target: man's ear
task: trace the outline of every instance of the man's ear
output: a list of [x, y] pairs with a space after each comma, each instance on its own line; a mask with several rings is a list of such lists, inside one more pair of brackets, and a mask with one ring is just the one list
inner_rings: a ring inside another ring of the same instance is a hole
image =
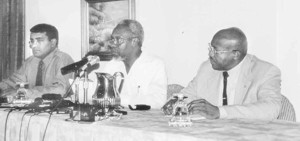
[[139, 39], [137, 38], [133, 38], [132, 40], [132, 44], [135, 46], [139, 46]]
[[235, 60], [239, 59], [241, 54], [240, 51], [235, 51], [233, 52], [234, 54], [234, 58]]
[[56, 47], [57, 45], [57, 39], [52, 39], [50, 40], [51, 44], [51, 47]]

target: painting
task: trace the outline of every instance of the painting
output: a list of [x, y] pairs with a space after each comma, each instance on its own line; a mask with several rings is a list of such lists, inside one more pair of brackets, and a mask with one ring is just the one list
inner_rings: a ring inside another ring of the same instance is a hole
[[101, 60], [110, 60], [112, 56], [108, 43], [111, 37], [111, 34], [114, 28], [121, 20], [126, 19], [135, 19], [135, 0], [82, 0], [82, 16], [81, 14], [82, 20], [82, 49], [81, 56], [83, 57], [87, 55], [99, 55]]

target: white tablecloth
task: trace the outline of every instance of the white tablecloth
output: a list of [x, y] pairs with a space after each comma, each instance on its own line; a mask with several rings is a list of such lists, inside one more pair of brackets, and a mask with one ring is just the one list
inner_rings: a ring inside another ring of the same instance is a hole
[[[243, 119], [225, 120], [210, 120], [206, 119], [194, 121], [192, 127], [171, 127], [168, 125], [169, 117], [165, 117], [161, 111], [155, 110], [150, 111], [128, 111], [128, 115], [123, 116], [121, 120], [100, 121], [89, 123], [84, 122], [64, 121], [70, 117], [66, 114], [54, 114], [51, 119], [45, 135], [45, 141], [81, 141], [116, 140], [163, 140], [178, 141], [221, 140], [241, 140], [245, 141], [262, 140], [300, 140], [300, 123], [281, 121], [272, 121], [250, 120]], [[0, 109], [0, 140], [4, 140], [6, 130], [6, 141], [42, 141], [49, 114], [45, 113], [37, 115], [30, 113], [26, 114], [22, 120], [25, 111], [14, 111], [6, 118], [8, 112], [3, 109]], [[5, 122], [7, 126], [5, 128]]]

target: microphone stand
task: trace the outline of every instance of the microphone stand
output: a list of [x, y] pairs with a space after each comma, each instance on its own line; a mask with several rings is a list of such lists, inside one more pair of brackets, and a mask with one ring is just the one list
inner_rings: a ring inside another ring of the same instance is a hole
[[78, 104], [79, 102], [79, 86], [80, 80], [79, 82], [80, 78], [80, 74], [78, 69], [77, 71], [76, 69], [74, 78], [75, 80], [74, 79], [75, 83], [75, 104]]
[[[79, 120], [82, 121], [95, 121], [95, 111], [97, 110], [95, 107], [88, 105], [87, 100], [87, 88], [89, 87], [86, 87], [85, 92], [85, 100], [84, 104], [80, 104], [79, 101], [79, 82], [81, 77], [80, 75], [80, 71], [83, 71], [81, 70], [80, 69], [75, 71], [75, 78], [72, 83], [69, 87], [64, 97], [54, 106], [49, 113], [50, 113], [46, 126], [43, 136], [43, 141], [44, 141], [45, 136], [46, 134], [47, 128], [49, 124], [53, 111], [57, 109], [60, 104], [62, 103], [63, 99], [67, 97], [68, 95], [68, 94], [72, 88], [75, 82], [75, 103], [73, 107], [73, 109], [70, 114], [70, 119], [66, 119], [66, 121], [72, 120], [79, 115]], [[86, 82], [88, 82], [87, 76], [88, 74], [86, 70], [87, 69], [84, 69], [85, 79]], [[88, 83], [85, 84], [88, 85]]]
[[87, 97], [88, 93], [88, 84], [89, 86], [88, 81], [88, 75], [87, 71], [84, 71], [84, 80], [83, 84], [84, 94], [84, 104], [87, 104], [87, 100], [88, 96]]
[[75, 83], [75, 104], [73, 110], [70, 115], [70, 119], [72, 120], [79, 121], [87, 121], [91, 122], [95, 121], [95, 111], [98, 109], [92, 105], [89, 105], [88, 101], [87, 103], [88, 95], [88, 74], [86, 70], [82, 70], [84, 71], [83, 76], [84, 74], [83, 90], [84, 88], [84, 99], [83, 103], [80, 103], [79, 100], [79, 82], [81, 77], [79, 72], [75, 72], [77, 73], [76, 76], [75, 81], [78, 81], [76, 82]]

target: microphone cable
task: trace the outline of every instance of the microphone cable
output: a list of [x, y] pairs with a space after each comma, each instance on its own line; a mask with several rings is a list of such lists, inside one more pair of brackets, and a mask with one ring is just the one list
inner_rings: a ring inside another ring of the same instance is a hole
[[42, 141], [44, 141], [47, 130], [51, 117], [54, 110], [58, 108], [58, 106], [62, 103], [63, 99], [67, 97], [69, 92], [70, 92], [71, 89], [77, 79], [78, 78], [75, 78], [68, 89], [65, 94], [65, 97], [62, 97], [57, 103], [49, 112], [50, 115], [49, 115], [48, 119], [44, 132], [43, 136]]
[[30, 123], [32, 117], [39, 114], [40, 113], [32, 113], [34, 114], [30, 116], [29, 119], [27, 126], [27, 131], [26, 129], [27, 133], [25, 137], [25, 141], [27, 140], [28, 135], [29, 131], [29, 127]]
[[6, 134], [7, 128], [8, 118], [10, 114], [14, 109], [15, 111], [15, 108], [12, 108], [8, 111], [5, 122], [4, 136], [4, 141], [6, 141]]
[[21, 137], [22, 129], [23, 120], [26, 114], [29, 113], [34, 112], [32, 110], [28, 110], [22, 115], [20, 128], [19, 133], [19, 141], [21, 141]]
[[49, 124], [52, 114], [51, 110], [49, 114], [51, 115], [49, 115], [47, 123], [45, 129], [43, 136], [42, 141], [44, 141], [47, 130], [47, 128]]
[[[79, 76], [75, 78], [67, 90], [64, 96], [64, 97], [61, 98], [54, 107], [54, 108], [51, 109], [49, 113], [50, 114], [47, 122], [43, 136], [43, 137], [42, 141], [44, 141], [48, 126], [52, 115], [53, 111], [57, 109], [60, 104], [62, 103], [63, 99], [67, 97], [68, 95], [68, 94], [72, 88], [72, 87], [77, 80], [78, 79], [80, 79], [84, 74], [81, 75], [81, 77], [79, 72]], [[100, 57], [99, 60], [100, 62]]]

